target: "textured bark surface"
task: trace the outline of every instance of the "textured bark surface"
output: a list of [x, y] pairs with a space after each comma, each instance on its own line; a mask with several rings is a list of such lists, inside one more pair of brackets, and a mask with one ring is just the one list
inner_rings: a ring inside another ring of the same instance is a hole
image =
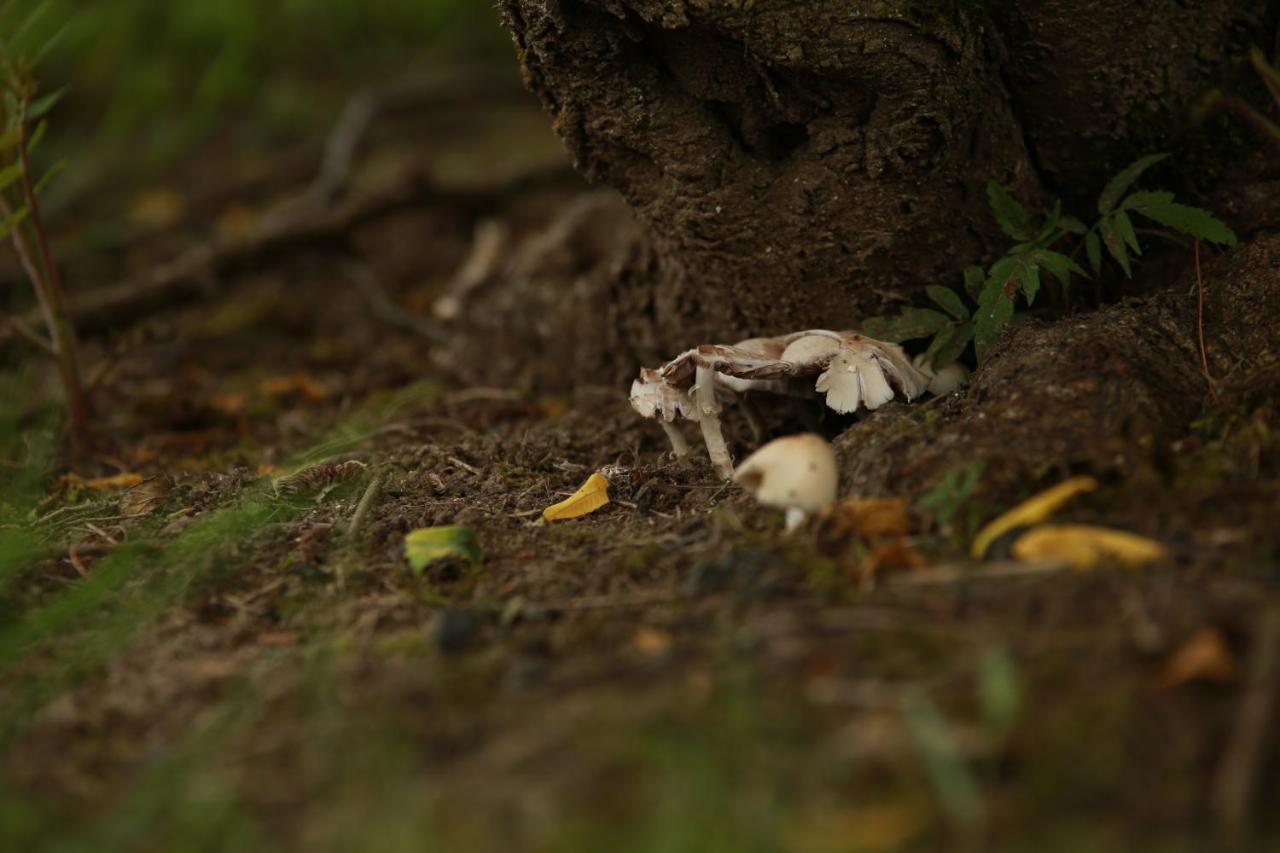
[[[985, 463], [984, 484], [994, 490], [1055, 480], [1081, 469], [1097, 474], [1131, 475], [1153, 462], [1153, 457], [1183, 435], [1210, 395], [1200, 362], [1194, 275], [1188, 269], [1172, 289], [1053, 324], [1030, 323], [1008, 331], [964, 395], [945, 404], [938, 419], [921, 418], [918, 408], [895, 404], [854, 425], [838, 439], [847, 490], [864, 494], [920, 494], [950, 471], [980, 460]], [[1280, 382], [1280, 234], [1259, 237], [1233, 255], [1218, 257], [1204, 266], [1206, 348], [1211, 374], [1222, 388], [1267, 378]]]
[[1232, 53], [1262, 26], [1266, 3], [1088, 0], [994, 4], [994, 16], [981, 3], [862, 2], [843, 0], [502, 0], [528, 84], [541, 98], [580, 168], [590, 179], [618, 188], [653, 235], [656, 262], [651, 275], [635, 277], [616, 345], [646, 359], [696, 342], [782, 332], [808, 326], [847, 327], [932, 283], [953, 280], [960, 270], [1003, 245], [986, 207], [984, 184], [995, 178], [1031, 202], [1048, 193], [1088, 197], [1133, 148], [1169, 142], [1188, 103]]

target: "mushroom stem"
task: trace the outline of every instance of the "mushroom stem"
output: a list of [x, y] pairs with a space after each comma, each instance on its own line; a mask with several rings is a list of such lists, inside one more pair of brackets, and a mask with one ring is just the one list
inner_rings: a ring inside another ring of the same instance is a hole
[[802, 509], [795, 507], [791, 507], [786, 509], [784, 529], [786, 533], [791, 533], [802, 525], [807, 517], [807, 513]]
[[664, 420], [660, 420], [661, 425], [672, 446], [672, 455], [679, 460], [687, 456], [690, 448], [684, 436], [675, 424]]
[[728, 479], [733, 475], [733, 462], [722, 434], [719, 418], [714, 414], [700, 416], [699, 423], [711, 462], [723, 478]]
[[712, 463], [721, 476], [728, 480], [733, 474], [733, 463], [721, 430], [718, 414], [720, 405], [716, 402], [714, 380], [715, 374], [714, 359], [707, 359], [705, 364], [699, 363], [697, 367], [694, 393], [699, 425]]

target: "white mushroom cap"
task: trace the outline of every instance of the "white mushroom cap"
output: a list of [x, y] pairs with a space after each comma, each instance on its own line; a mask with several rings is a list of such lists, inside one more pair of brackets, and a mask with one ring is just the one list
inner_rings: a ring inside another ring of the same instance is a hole
[[970, 373], [967, 367], [958, 362], [951, 363], [935, 371], [928, 365], [924, 353], [915, 357], [914, 364], [929, 377], [928, 391], [936, 396], [945, 396], [957, 390], [967, 383]]
[[795, 363], [808, 362], [834, 351], [841, 345], [841, 340], [829, 334], [806, 334], [794, 340], [786, 346], [781, 355], [781, 360]]
[[659, 419], [666, 422], [674, 421], [677, 416], [692, 417], [693, 407], [684, 391], [664, 381], [659, 371], [646, 368], [641, 368], [640, 377], [632, 382], [629, 399], [632, 408], [643, 417]]
[[879, 363], [866, 354], [846, 348], [840, 351], [817, 381], [814, 389], [826, 394], [826, 404], [838, 413], [847, 414], [855, 411], [861, 406], [867, 409], [875, 409], [894, 399], [894, 392], [889, 384]]
[[734, 475], [734, 480], [752, 492], [756, 500], [765, 505], [788, 510], [788, 529], [792, 528], [808, 514], [816, 512], [836, 501], [838, 486], [837, 460], [833, 448], [826, 440], [816, 434], [804, 433], [776, 439], [757, 450], [740, 465]]

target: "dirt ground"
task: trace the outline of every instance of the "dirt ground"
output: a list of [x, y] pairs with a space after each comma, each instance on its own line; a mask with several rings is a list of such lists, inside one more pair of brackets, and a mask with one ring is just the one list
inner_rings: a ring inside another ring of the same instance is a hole
[[[474, 251], [477, 225], [498, 221], [508, 234], [466, 300], [485, 306], [522, 306], [531, 328], [542, 306], [617, 273], [635, 235], [618, 206], [573, 179], [534, 105], [507, 106], [442, 129], [428, 119], [381, 128], [352, 194], [446, 163], [454, 191], [413, 200], [353, 223], [341, 240], [304, 241], [87, 337], [99, 451], [70, 478], [38, 479], [22, 503], [22, 466], [53, 470], [39, 440], [51, 402], [43, 369], [10, 369], [4, 390], [18, 410], [0, 552], [0, 839], [6, 849], [235, 850], [1130, 850], [1272, 849], [1280, 830], [1268, 804], [1280, 785], [1271, 733], [1280, 658], [1280, 430], [1274, 372], [1239, 377], [1171, 435], [1157, 429], [1150, 465], [1119, 469], [1047, 460], [1040, 478], [947, 494], [944, 470], [929, 467], [863, 498], [901, 498], [909, 527], [905, 536], [849, 531], [828, 520], [784, 536], [781, 516], [717, 480], [704, 458], [670, 461], [662, 431], [630, 411], [623, 384], [562, 384], [583, 371], [552, 345], [536, 360], [500, 311], [459, 326], [427, 318]], [[1058, 519], [1116, 525], [1163, 541], [1170, 556], [1141, 570], [1106, 564], [1089, 572], [966, 556], [977, 525], [1068, 474], [1098, 473], [1102, 487], [1063, 508]], [[207, 224], [298, 191], [296, 179], [201, 203], [155, 240], [75, 261], [77, 288], [106, 285], [209, 236]], [[415, 575], [404, 558], [405, 533], [434, 525], [469, 525], [478, 537], [480, 560], [448, 558]], [[610, 504], [583, 518], [545, 524], [539, 514], [610, 465]], [[875, 417], [924, 436], [961, 399], [890, 407]], [[840, 441], [846, 471], [882, 444]], [[749, 449], [749, 432], [732, 416], [728, 427], [739, 451]], [[776, 433], [790, 429], [795, 412], [772, 413]]]

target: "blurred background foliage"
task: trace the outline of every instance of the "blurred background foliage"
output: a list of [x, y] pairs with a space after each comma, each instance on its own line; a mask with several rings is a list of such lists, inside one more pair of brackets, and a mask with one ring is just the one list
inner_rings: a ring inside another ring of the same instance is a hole
[[[80, 0], [0, 0], [0, 32], [35, 47], [55, 38], [38, 71], [45, 90], [67, 87], [67, 97], [51, 123], [49, 148], [44, 157], [93, 158], [96, 174], [106, 168], [136, 178], [162, 167], [218, 132], [234, 132], [234, 146], [263, 147], [311, 137], [329, 124], [351, 91], [426, 65], [511, 63], [509, 41], [491, 4], [474, 0], [106, 0], [98, 3]], [[39, 11], [30, 25], [17, 32], [33, 10]]]

